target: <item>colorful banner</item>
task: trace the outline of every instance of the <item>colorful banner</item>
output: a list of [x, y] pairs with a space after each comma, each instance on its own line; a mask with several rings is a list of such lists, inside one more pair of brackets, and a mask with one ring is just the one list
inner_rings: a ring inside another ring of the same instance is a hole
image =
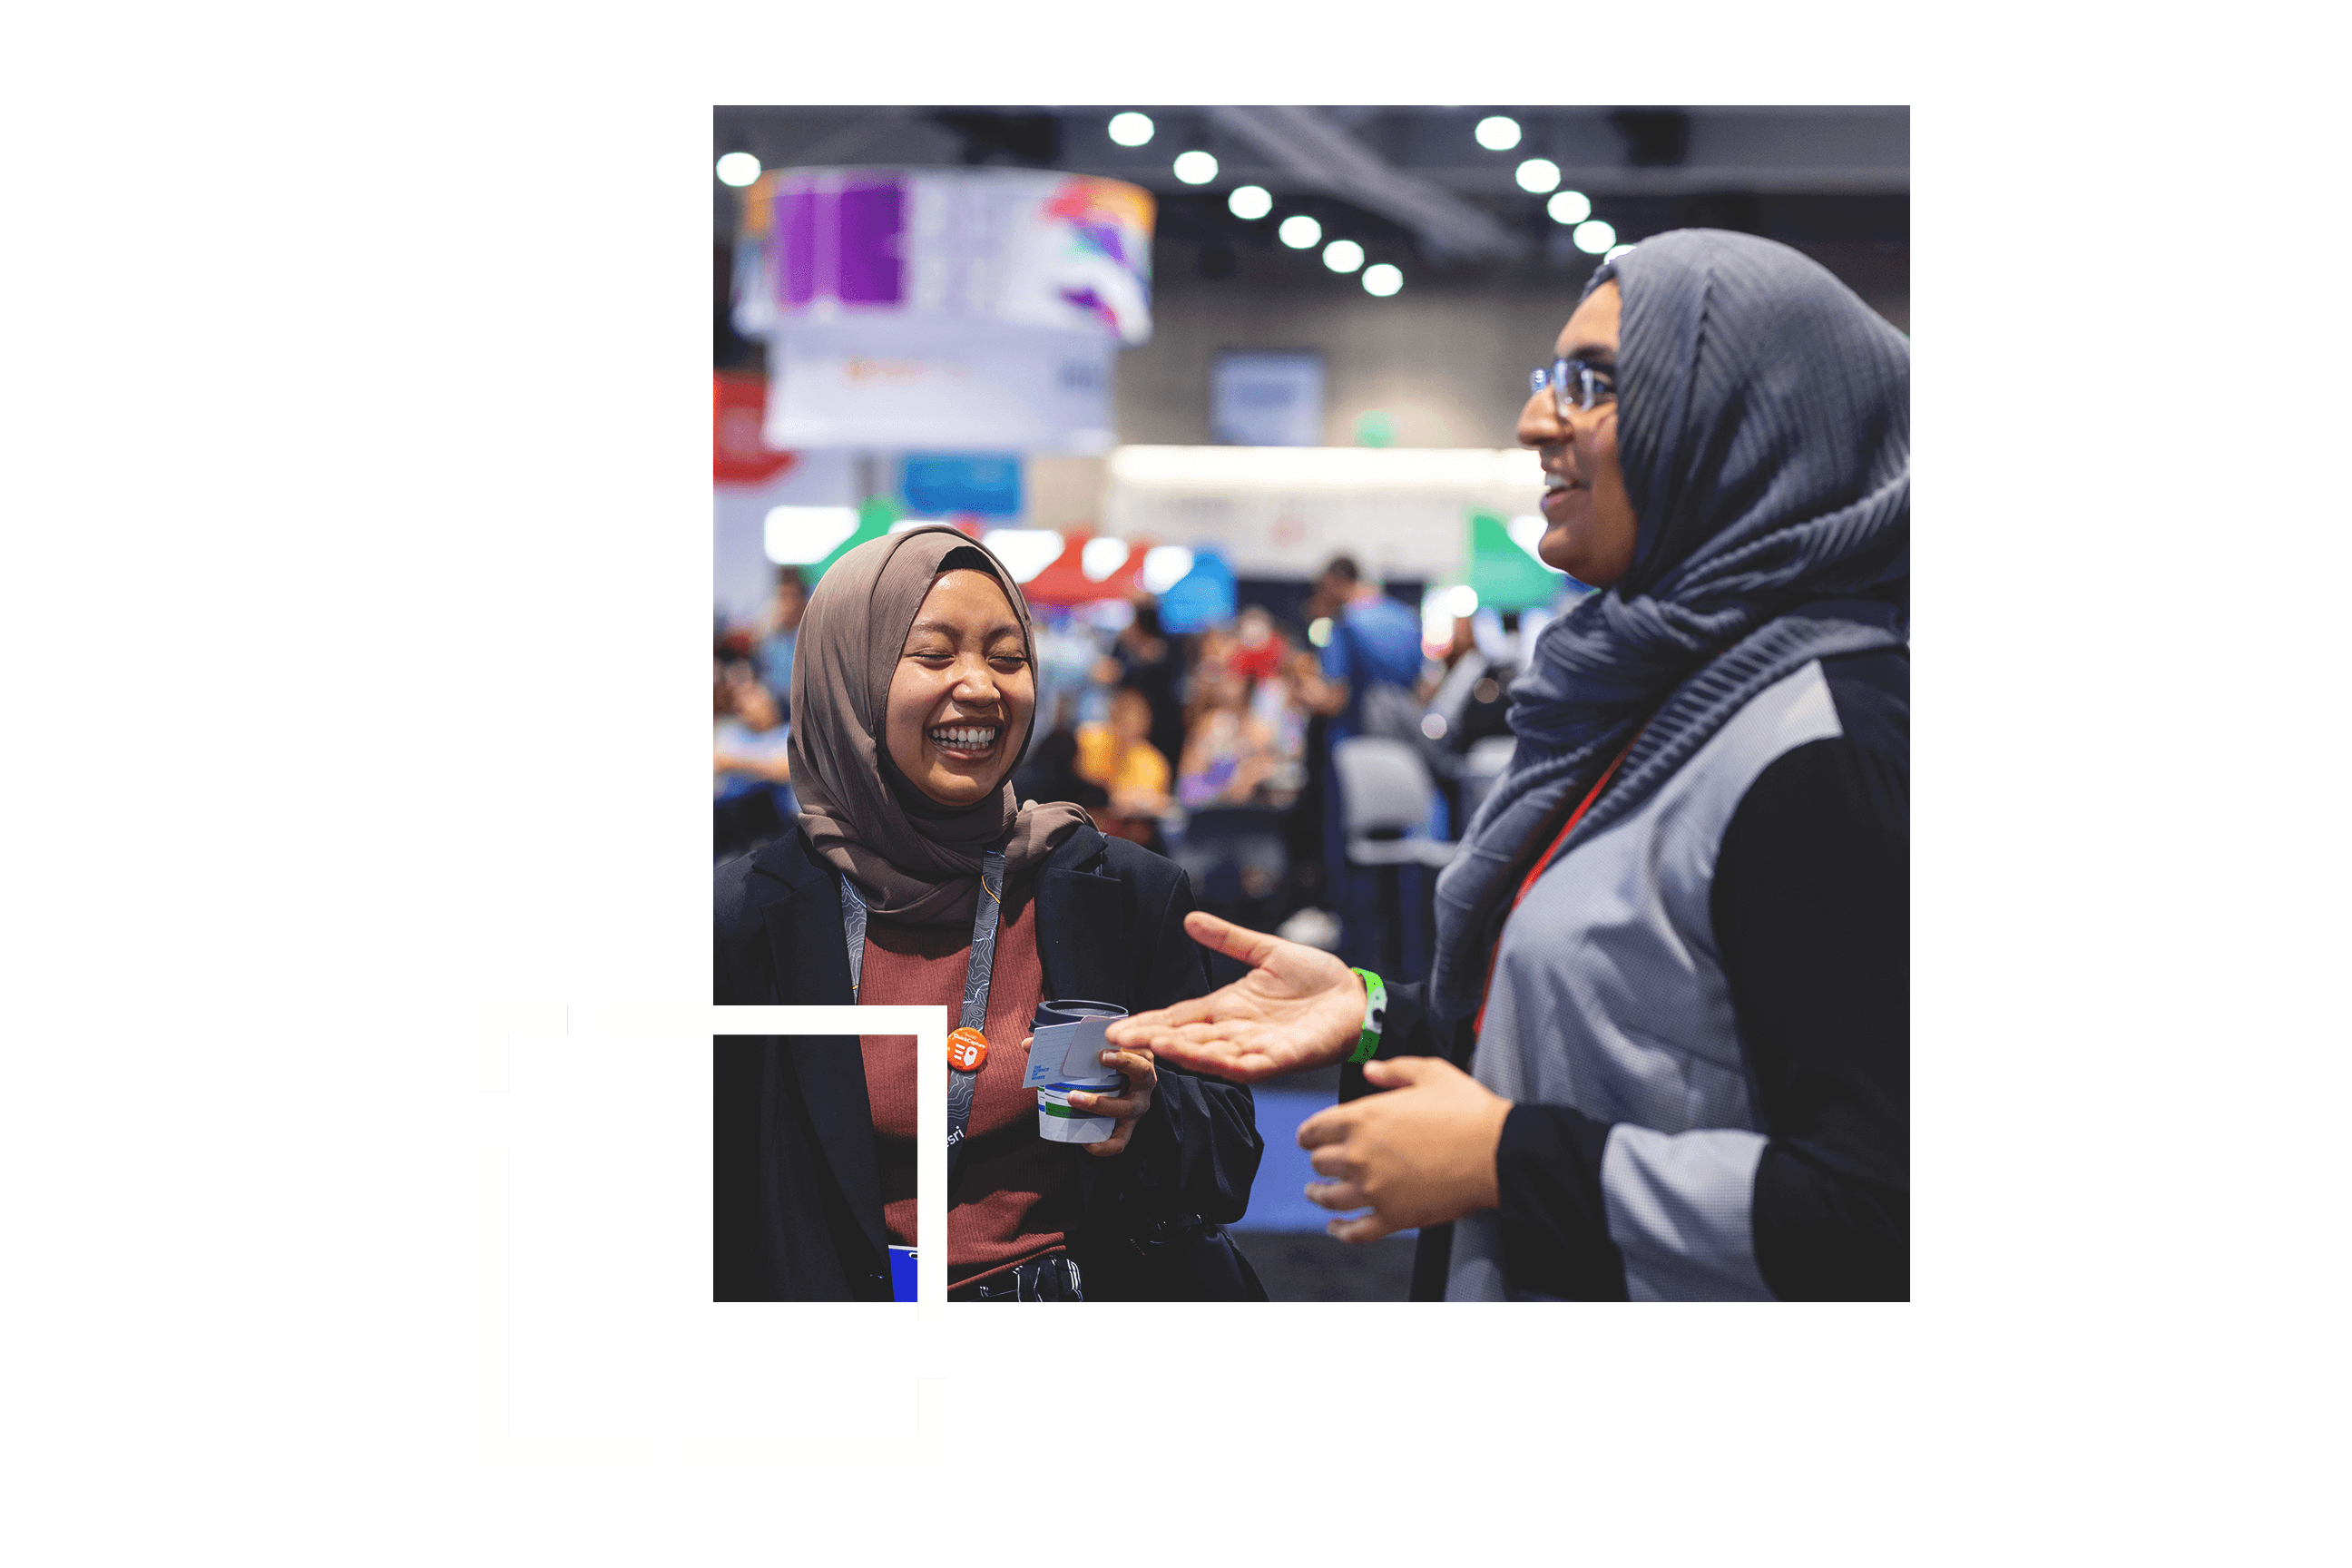
[[733, 289], [737, 331], [769, 339], [773, 385], [766, 434], [771, 446], [921, 446], [1089, 453], [1110, 447], [1109, 363], [1118, 347], [1148, 342], [1150, 332], [1150, 242], [1155, 209], [1150, 193], [1121, 182], [1035, 170], [779, 170], [746, 190]]
[[763, 176], [744, 194], [734, 294], [737, 330], [750, 336], [801, 322], [878, 312], [960, 321], [988, 321], [1049, 331], [1097, 332], [1132, 346], [1150, 336], [1150, 246], [1155, 209], [1150, 193], [1123, 182], [1045, 172], [1004, 170], [782, 170]]

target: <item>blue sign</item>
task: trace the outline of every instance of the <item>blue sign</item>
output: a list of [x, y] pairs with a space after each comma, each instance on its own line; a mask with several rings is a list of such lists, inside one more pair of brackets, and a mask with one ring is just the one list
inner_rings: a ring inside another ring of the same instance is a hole
[[1024, 510], [1023, 462], [1018, 453], [975, 453], [968, 454], [908, 454], [901, 461], [901, 492], [911, 515], [939, 517], [952, 513], [967, 513], [987, 518], [1018, 518]]
[[1161, 626], [1167, 632], [1182, 635], [1230, 622], [1236, 614], [1236, 582], [1231, 567], [1215, 550], [1202, 550], [1195, 553], [1192, 568], [1186, 575], [1159, 597], [1158, 606]]

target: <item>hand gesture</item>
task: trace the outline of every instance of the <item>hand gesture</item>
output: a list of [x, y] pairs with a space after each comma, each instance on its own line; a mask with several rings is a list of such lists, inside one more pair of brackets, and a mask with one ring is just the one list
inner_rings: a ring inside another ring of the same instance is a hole
[[1497, 1205], [1496, 1149], [1512, 1105], [1443, 1058], [1408, 1057], [1367, 1063], [1364, 1077], [1372, 1087], [1392, 1089], [1322, 1110], [1301, 1125], [1297, 1134], [1320, 1180], [1305, 1190], [1309, 1200], [1333, 1210], [1373, 1209], [1370, 1215], [1328, 1222], [1327, 1232], [1343, 1242], [1367, 1242], [1405, 1229], [1447, 1222]]
[[1144, 1047], [1181, 1066], [1244, 1083], [1342, 1061], [1360, 1037], [1367, 1000], [1362, 983], [1336, 955], [1240, 927], [1199, 910], [1185, 918], [1186, 933], [1199, 943], [1255, 966], [1244, 978], [1202, 997], [1111, 1023], [1107, 1034], [1112, 1045]]

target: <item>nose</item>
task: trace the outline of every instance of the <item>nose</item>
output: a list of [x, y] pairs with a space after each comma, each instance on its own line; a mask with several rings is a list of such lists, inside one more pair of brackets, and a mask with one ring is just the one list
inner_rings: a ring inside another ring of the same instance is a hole
[[1517, 444], [1531, 448], [1567, 442], [1568, 433], [1559, 418], [1554, 395], [1550, 388], [1547, 387], [1532, 392], [1519, 413], [1516, 432]]
[[958, 678], [950, 691], [951, 697], [960, 703], [971, 707], [994, 704], [999, 695], [994, 671], [985, 658], [975, 657], [960, 661]]

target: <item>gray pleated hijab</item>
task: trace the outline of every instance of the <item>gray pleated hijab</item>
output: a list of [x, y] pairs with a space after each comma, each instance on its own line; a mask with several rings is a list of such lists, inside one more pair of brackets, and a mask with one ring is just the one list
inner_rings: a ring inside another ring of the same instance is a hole
[[1823, 268], [1789, 247], [1753, 237], [1710, 229], [1657, 235], [1597, 272], [1586, 290], [1615, 278], [1622, 297], [1617, 381], [1619, 456], [1638, 525], [1634, 563], [1625, 578], [1547, 628], [1512, 691], [1509, 721], [1518, 742], [1508, 768], [1465, 831], [1463, 848], [1437, 882], [1438, 947], [1429, 994], [1440, 1016], [1456, 1021], [1473, 1013], [1513, 887], [1609, 762], [1640, 732], [1619, 773], [1567, 841], [1570, 849], [1642, 804], [1752, 697], [1816, 658], [1906, 642], [1908, 617], [1908, 341]]

